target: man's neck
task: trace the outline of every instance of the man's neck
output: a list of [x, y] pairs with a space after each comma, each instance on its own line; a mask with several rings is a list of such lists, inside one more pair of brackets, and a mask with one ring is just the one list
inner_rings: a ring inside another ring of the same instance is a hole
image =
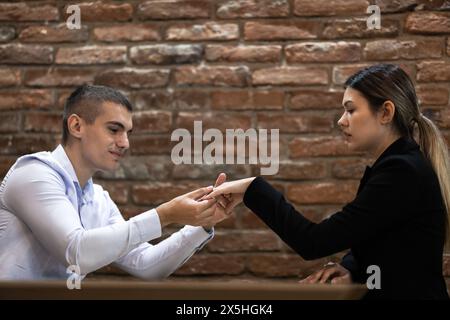
[[81, 150], [76, 145], [72, 144], [67, 144], [63, 147], [73, 167], [78, 180], [79, 186], [83, 189], [87, 182], [92, 176], [94, 173], [89, 167], [89, 166], [85, 164], [85, 160], [82, 156]]

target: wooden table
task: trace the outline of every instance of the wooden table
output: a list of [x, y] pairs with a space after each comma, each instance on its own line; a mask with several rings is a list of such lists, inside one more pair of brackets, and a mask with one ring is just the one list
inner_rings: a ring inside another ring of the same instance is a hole
[[93, 281], [85, 278], [81, 283], [81, 289], [75, 289], [69, 290], [65, 281], [0, 281], [0, 299], [138, 299], [167, 300], [327, 300], [360, 299], [368, 289], [363, 285], [300, 284], [296, 282], [252, 282], [240, 280], [224, 282], [190, 281], [167, 281], [153, 282], [118, 280]]

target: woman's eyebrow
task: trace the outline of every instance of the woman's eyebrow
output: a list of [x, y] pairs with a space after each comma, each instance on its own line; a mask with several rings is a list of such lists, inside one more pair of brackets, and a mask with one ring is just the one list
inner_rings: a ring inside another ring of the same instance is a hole
[[348, 100], [346, 101], [341, 105], [346, 108], [347, 106], [348, 108], [348, 104], [353, 103], [351, 100]]

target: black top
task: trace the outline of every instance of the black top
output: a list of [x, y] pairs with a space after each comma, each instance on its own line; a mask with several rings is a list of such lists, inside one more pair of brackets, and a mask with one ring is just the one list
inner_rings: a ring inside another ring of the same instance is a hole
[[366, 298], [421, 299], [448, 299], [446, 287], [442, 272], [446, 212], [436, 174], [414, 140], [406, 138], [400, 138], [387, 148], [371, 167], [367, 167], [359, 187], [356, 198], [330, 217], [317, 224], [307, 219], [285, 200], [282, 194], [276, 190], [261, 177], [257, 177], [249, 186], [244, 196], [244, 204], [255, 213], [292, 248], [306, 260], [324, 257], [351, 248], [350, 252], [343, 258], [341, 264], [350, 271], [354, 282], [366, 283], [368, 277], [374, 274], [372, 270], [368, 273], [367, 268], [372, 265], [379, 266], [381, 277], [381, 289], [368, 290]]

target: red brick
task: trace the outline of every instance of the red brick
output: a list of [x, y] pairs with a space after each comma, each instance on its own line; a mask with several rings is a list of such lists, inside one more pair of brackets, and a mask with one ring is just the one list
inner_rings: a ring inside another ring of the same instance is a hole
[[51, 91], [45, 90], [41, 90], [28, 89], [24, 90], [16, 90], [0, 91], [0, 110], [5, 110], [9, 109], [13, 110], [18, 109], [28, 109], [47, 108], [51, 108], [53, 104], [53, 95]]
[[403, 41], [393, 40], [377, 40], [366, 43], [364, 50], [364, 57], [368, 60], [386, 60], [409, 59], [437, 58], [442, 56], [442, 39], [426, 39], [422, 40], [407, 40]]
[[139, 111], [151, 110], [160, 109], [170, 109], [172, 101], [172, 95], [165, 90], [163, 91], [153, 91], [146, 90], [142, 91], [135, 92], [134, 99], [134, 110]]
[[450, 81], [450, 63], [443, 61], [423, 61], [418, 64], [417, 80], [420, 82], [431, 82], [436, 81], [434, 82]]
[[[14, 132], [18, 132], [20, 129], [20, 125], [21, 115], [17, 113], [7, 113], [3, 112], [1, 113], [2, 121], [0, 121], [0, 133]], [[1, 168], [1, 163], [0, 166]]]
[[416, 88], [418, 98], [419, 98], [420, 105], [424, 106], [435, 105], [449, 105], [449, 89], [442, 87], [425, 87], [421, 86]]
[[253, 21], [245, 23], [244, 28], [244, 39], [252, 41], [253, 40], [287, 40], [310, 39], [318, 38], [317, 37], [319, 26], [316, 21], [285, 22], [261, 22]]
[[19, 135], [0, 135], [0, 154], [5, 155], [20, 155], [42, 151], [49, 151], [53, 150], [56, 146], [55, 142], [53, 138], [49, 136], [25, 135], [27, 136]]
[[281, 114], [273, 113], [266, 113], [264, 114], [257, 114], [257, 120], [258, 128], [279, 129], [281, 133], [294, 133], [331, 132], [334, 120], [333, 117], [324, 115], [302, 114], [285, 113]]
[[[349, 77], [358, 71], [371, 65], [372, 64], [356, 64], [352, 65], [333, 66], [333, 82], [336, 84], [344, 84], [348, 77]], [[413, 65], [404, 64], [400, 63], [399, 65], [413, 80], [415, 77], [415, 66]]]
[[128, 88], [132, 89], [145, 88], [153, 88], [166, 86], [169, 81], [170, 70], [164, 69], [142, 69], [125, 68], [119, 69], [106, 70], [98, 74], [95, 79], [95, 83], [98, 84], [105, 85], [117, 88]]
[[343, 91], [313, 90], [302, 90], [298, 91], [292, 92], [289, 102], [290, 108], [294, 110], [301, 109], [333, 109], [340, 108], [343, 96]]
[[367, 28], [367, 18], [348, 18], [346, 19], [326, 20], [322, 34], [323, 37], [328, 39], [347, 38], [364, 38], [383, 37], [398, 36], [399, 32], [399, 21], [383, 19], [380, 29], [371, 29]]
[[93, 46], [77, 47], [66, 47], [58, 49], [55, 61], [59, 64], [109, 64], [126, 63], [126, 53], [127, 49], [126, 46], [97, 46]]
[[307, 138], [295, 138], [289, 143], [289, 147], [290, 157], [294, 159], [297, 158], [309, 157], [324, 156], [335, 156], [356, 154], [349, 150], [348, 146], [342, 138], [338, 136], [331, 136], [329, 137]]
[[450, 129], [450, 109], [444, 109], [437, 112], [437, 119], [434, 118], [427, 115], [433, 121], [438, 124], [439, 127], [443, 129]]
[[62, 124], [62, 114], [40, 113], [25, 113], [24, 127], [25, 131], [35, 132], [56, 133], [61, 132]]
[[0, 42], [8, 42], [15, 38], [16, 34], [15, 28], [8, 26], [0, 26]]
[[54, 21], [59, 19], [58, 7], [48, 4], [43, 4], [41, 3], [37, 4], [15, 3], [0, 3], [0, 21]]
[[294, 0], [294, 14], [300, 16], [323, 16], [346, 15], [358, 15], [356, 14], [365, 15], [367, 8], [370, 5], [368, 1], [364, 0], [335, 0], [331, 1], [327, 0], [318, 0], [314, 1], [306, 0]]
[[407, 32], [421, 34], [450, 33], [450, 13], [436, 12], [420, 12], [415, 13], [411, 13], [406, 17], [405, 26], [405, 31]]
[[56, 103], [55, 108], [61, 110], [63, 110], [67, 99], [74, 90], [75, 89], [61, 89], [56, 91]]
[[73, 30], [68, 29], [65, 23], [63, 23], [53, 26], [30, 26], [22, 30], [18, 38], [23, 42], [45, 42], [49, 43], [72, 42], [77, 42], [86, 41], [89, 36], [88, 30], [86, 26], [82, 26], [81, 29], [77, 29]]
[[[95, 2], [73, 3], [69, 5], [75, 5], [79, 6], [81, 14], [81, 22], [115, 22], [128, 21], [132, 19], [133, 11], [133, 6], [128, 3], [117, 4], [113, 3], [104, 3], [101, 1], [97, 1]], [[67, 5], [63, 10], [66, 20], [71, 14], [67, 14]]]
[[252, 212], [243, 205], [240, 205], [233, 210], [237, 213], [236, 214], [240, 217], [240, 227], [244, 229], [259, 229], [270, 230], [262, 220]]
[[241, 129], [246, 130], [251, 128], [251, 116], [246, 114], [217, 113], [205, 112], [201, 113], [197, 112], [180, 112], [176, 120], [176, 128], [184, 128], [193, 133], [194, 121], [202, 121], [202, 128], [203, 132], [208, 129], [212, 128], [216, 128], [225, 133], [225, 129]]
[[446, 53], [447, 51], [447, 56], [450, 56], [450, 38], [447, 38], [447, 48]]
[[366, 159], [339, 159], [339, 160], [333, 160], [331, 169], [333, 177], [337, 178], [348, 179], [361, 179], [367, 165], [371, 164], [370, 160]]
[[300, 204], [341, 204], [350, 202], [355, 198], [357, 190], [359, 184], [356, 182], [322, 182], [320, 183], [308, 183], [292, 185], [288, 186], [287, 195], [288, 200]]
[[172, 101], [171, 106], [176, 109], [183, 110], [187, 110], [207, 108], [209, 107], [209, 94], [206, 92], [196, 90], [192, 91], [188, 90], [179, 90], [174, 92]]
[[96, 179], [96, 183], [100, 184], [106, 191], [108, 191], [109, 195], [113, 201], [115, 203], [119, 205], [127, 204], [128, 200], [129, 191], [128, 184], [123, 182], [107, 181], [109, 182], [103, 181], [97, 181]]
[[19, 69], [5, 68], [1, 68], [0, 71], [0, 87], [4, 87], [15, 86], [19, 85], [21, 81], [21, 73]]
[[211, 94], [211, 105], [212, 109], [223, 110], [279, 110], [283, 109], [284, 99], [284, 93], [280, 91], [251, 91], [246, 90], [242, 91], [213, 91]]
[[136, 64], [179, 64], [188, 63], [192, 64], [197, 63], [201, 60], [203, 52], [203, 47], [200, 45], [192, 45], [188, 44], [174, 45], [159, 44], [157, 45], [149, 45], [132, 47], [130, 50], [130, 59]]
[[207, 22], [203, 24], [176, 24], [169, 27], [166, 33], [166, 40], [189, 40], [193, 41], [212, 40], [233, 40], [239, 38], [239, 28], [237, 24], [231, 23], [226, 24], [226, 23]]
[[326, 69], [322, 67], [276, 67], [272, 68], [260, 69], [253, 72], [252, 77], [252, 83], [255, 85], [301, 85], [324, 84], [328, 84], [328, 73]]
[[327, 174], [327, 168], [325, 162], [299, 161], [286, 161], [280, 163], [279, 170], [276, 176], [277, 179], [290, 180], [311, 180], [325, 178]]
[[190, 192], [203, 186], [202, 185], [189, 183], [189, 184], [184, 183], [180, 184], [164, 183], [157, 182], [155, 183], [135, 184], [132, 186], [131, 195], [133, 200], [135, 204], [142, 205], [158, 205], [165, 202], [169, 201], [174, 198], [183, 194]]
[[444, 254], [443, 257], [443, 275], [446, 277], [450, 277], [450, 255], [448, 254]]
[[199, 18], [208, 18], [211, 4], [210, 1], [204, 0], [154, 0], [141, 3], [137, 6], [137, 14], [140, 19], [168, 19]]
[[219, 4], [216, 12], [216, 16], [223, 19], [244, 18], [267, 17], [287, 17], [289, 14], [289, 4], [287, 0], [274, 1], [272, 0], [249, 0], [245, 1], [227, 0]]
[[11, 167], [15, 162], [16, 161], [16, 157], [8, 157], [2, 156], [0, 159], [0, 179], [3, 179]]
[[231, 252], [265, 251], [276, 251], [280, 249], [280, 243], [277, 235], [270, 231], [244, 231], [246, 232], [220, 233], [216, 233], [212, 241], [207, 244], [208, 251], [216, 253]]
[[159, 32], [159, 26], [152, 24], [123, 24], [125, 25], [120, 25], [101, 27], [97, 27], [93, 30], [93, 34], [96, 40], [105, 42], [136, 41], [156, 41], [161, 39]]
[[205, 53], [205, 57], [207, 61], [222, 62], [276, 62], [280, 61], [281, 57], [281, 46], [277, 46], [273, 45], [271, 46], [264, 45], [246, 46], [237, 46], [215, 45], [207, 45]]
[[167, 132], [171, 129], [172, 125], [172, 113], [165, 111], [143, 111], [145, 112], [134, 113], [133, 116], [134, 130], [140, 133], [146, 132], [155, 133], [160, 133]]
[[131, 154], [136, 155], [147, 155], [151, 154], [155, 155], [166, 154], [170, 154], [171, 148], [170, 140], [170, 136], [162, 136], [146, 135], [142, 136], [134, 135], [130, 135], [130, 148]]
[[112, 173], [101, 173], [101, 177], [107, 179], [116, 179], [139, 180], [166, 181], [169, 179], [172, 169], [174, 165], [168, 155], [140, 156], [131, 156], [127, 155], [120, 163], [120, 168]]
[[15, 43], [10, 44], [0, 45], [0, 64], [49, 64], [53, 62], [53, 48], [49, 46], [39, 45], [26, 45]]
[[234, 165], [230, 166], [224, 165], [207, 165], [183, 164], [173, 165], [172, 176], [173, 179], [201, 179], [212, 182], [211, 183], [212, 186], [215, 182], [216, 178], [221, 172], [226, 172], [227, 180], [232, 180], [245, 178], [251, 175], [251, 171], [248, 165]]
[[198, 254], [193, 256], [182, 266], [173, 274], [178, 275], [237, 275], [243, 273], [245, 269], [245, 257], [238, 255], [202, 255]]
[[24, 77], [24, 83], [28, 86], [41, 86], [45, 87], [52, 86], [78, 86], [87, 83], [92, 83], [94, 78], [94, 74], [93, 70], [89, 69], [83, 69], [76, 67], [78, 68], [61, 68], [39, 69], [26, 69]]
[[285, 47], [286, 59], [288, 63], [309, 62], [346, 62], [359, 61], [361, 57], [361, 45], [357, 42], [347, 42], [342, 41], [338, 42], [309, 42], [298, 44], [289, 45]]
[[195, 67], [188, 66], [184, 67], [180, 67], [175, 70], [175, 81], [177, 85], [196, 85], [223, 86], [242, 87], [247, 84], [248, 67], [234, 66], [222, 66], [200, 67]]
[[248, 257], [248, 270], [253, 274], [260, 277], [298, 277], [298, 279], [310, 274], [313, 270], [318, 268], [318, 266], [322, 266], [326, 263], [326, 259], [322, 259], [310, 261], [304, 261], [298, 254], [258, 254], [256, 255], [252, 255]]
[[426, 1], [410, 0], [395, 1], [387, 0], [375, 0], [374, 4], [379, 6], [380, 8], [381, 13], [387, 13], [402, 12], [414, 9], [418, 4]]

